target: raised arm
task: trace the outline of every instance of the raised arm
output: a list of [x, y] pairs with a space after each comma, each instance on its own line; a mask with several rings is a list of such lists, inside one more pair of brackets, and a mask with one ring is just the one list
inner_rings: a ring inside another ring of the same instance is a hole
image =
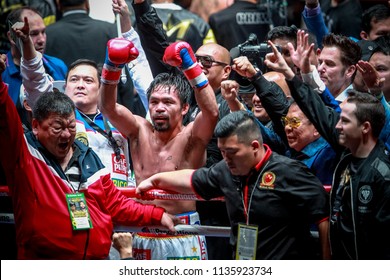
[[335, 127], [339, 119], [339, 113], [328, 107], [324, 103], [318, 95], [314, 93], [312, 89], [301, 81], [294, 73], [285, 61], [283, 57], [272, 42], [269, 41], [274, 53], [266, 56], [265, 62], [266, 66], [285, 75], [287, 83], [288, 83], [292, 96], [302, 111], [313, 124], [322, 137], [331, 145], [334, 150], [339, 152], [345, 148], [338, 144], [338, 133]]
[[368, 62], [360, 60], [357, 65], [358, 71], [362, 74], [362, 78], [370, 93], [378, 98], [383, 106], [385, 110], [386, 118], [385, 126], [383, 128], [379, 137], [385, 143], [388, 148], [390, 148], [390, 105], [386, 100], [383, 94], [382, 88], [385, 82], [385, 78], [380, 78], [379, 74], [372, 64]]
[[319, 47], [322, 48], [322, 40], [325, 35], [329, 34], [328, 28], [326, 27], [320, 6], [318, 0], [305, 0], [305, 5], [304, 9], [302, 13], [302, 17], [309, 31], [315, 34], [317, 41]]
[[244, 105], [238, 98], [239, 84], [234, 80], [226, 80], [221, 82], [221, 93], [223, 97], [226, 101], [229, 107], [230, 111], [234, 112], [235, 111], [243, 110], [246, 111], [247, 109]]
[[147, 47], [145, 49], [146, 55], [151, 66], [153, 77], [163, 72], [171, 72], [174, 68], [167, 64], [163, 63], [163, 57], [165, 50], [169, 45], [168, 38], [164, 29], [163, 28], [163, 24], [161, 20], [158, 16], [155, 10], [149, 3], [149, 1], [141, 0], [134, 0], [133, 5], [132, 5], [135, 12], [136, 22], [142, 44]]
[[175, 42], [169, 46], [166, 50], [163, 58], [164, 62], [172, 66], [178, 67], [183, 73], [194, 88], [196, 101], [201, 111], [196, 117], [193, 124], [193, 137], [202, 141], [205, 147], [207, 145], [213, 135], [214, 129], [218, 120], [219, 111], [214, 92], [200, 66], [197, 62], [193, 51], [190, 45], [186, 42]]
[[117, 95], [116, 97], [117, 87], [123, 66], [138, 57], [138, 50], [134, 47], [133, 43], [123, 38], [110, 39], [107, 45], [107, 54], [101, 77], [102, 85], [101, 83], [100, 91], [99, 108], [104, 116], [108, 118], [111, 123], [123, 134], [131, 138], [138, 136], [139, 126], [139, 122], [146, 122], [146, 120], [141, 117], [133, 115], [131, 111], [121, 104], [117, 103]]
[[130, 62], [127, 66], [128, 66], [129, 72], [135, 88], [141, 100], [146, 112], [148, 112], [148, 100], [146, 94], [148, 88], [153, 80], [152, 72], [148, 61], [146, 57], [144, 49], [141, 43], [139, 35], [131, 25], [130, 13], [127, 5], [124, 0], [112, 0], [112, 5], [114, 13], [119, 15], [121, 27], [122, 35], [124, 38], [132, 42], [139, 53], [138, 57]]
[[30, 36], [29, 33], [30, 32], [29, 23], [27, 17], [25, 17], [23, 22], [16, 22], [12, 28], [16, 35], [22, 42], [21, 74], [23, 79], [23, 83], [24, 89], [26, 93], [26, 98], [27, 102], [31, 108], [33, 107], [40, 94], [53, 90], [53, 85], [51, 77], [47, 74], [43, 64], [42, 58], [42, 54], [36, 51]]
[[6, 54], [0, 54], [0, 145], [1, 149], [0, 156], [0, 161], [6, 173], [14, 174], [16, 165], [23, 151], [22, 147], [23, 137], [23, 130], [17, 110], [8, 92], [8, 87], [2, 80], [1, 75], [6, 68]]
[[274, 82], [269, 81], [263, 76], [261, 72], [257, 72], [256, 70], [247, 57], [238, 57], [233, 60], [233, 68], [238, 74], [251, 80], [256, 90], [256, 95], [261, 99], [262, 104], [273, 123], [273, 127], [275, 132], [281, 137], [285, 145], [287, 145], [287, 139], [285, 134], [284, 127], [281, 122], [281, 117], [286, 115], [288, 111], [289, 107], [289, 102], [287, 98], [281, 88]]
[[313, 89], [313, 93], [319, 94], [323, 102], [328, 106], [332, 108], [338, 112], [342, 112], [341, 111], [339, 104], [327, 88], [325, 84], [321, 79], [316, 67], [311, 60], [310, 62], [311, 54], [314, 50], [314, 44], [309, 44], [308, 37], [309, 39], [309, 34], [302, 30], [298, 30], [297, 35], [297, 46], [295, 50], [294, 46], [290, 43], [288, 43], [288, 47], [290, 54], [291, 59], [295, 65], [301, 70], [301, 74], [303, 82]]

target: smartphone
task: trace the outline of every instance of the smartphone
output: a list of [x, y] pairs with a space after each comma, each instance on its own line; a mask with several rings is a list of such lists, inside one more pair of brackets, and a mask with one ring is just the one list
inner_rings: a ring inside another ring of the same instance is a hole
[[[11, 21], [8, 21], [8, 30], [9, 28], [11, 38], [14, 42], [17, 48], [22, 55], [23, 52], [22, 47], [22, 43], [20, 38], [18, 38], [12, 28], [16, 23], [13, 25]], [[17, 23], [20, 24], [18, 21]]]

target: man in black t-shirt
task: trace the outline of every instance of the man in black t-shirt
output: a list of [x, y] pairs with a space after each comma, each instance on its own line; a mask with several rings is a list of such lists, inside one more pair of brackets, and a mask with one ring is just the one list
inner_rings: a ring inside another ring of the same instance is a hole
[[263, 42], [268, 32], [273, 26], [286, 25], [285, 21], [286, 17], [283, 13], [279, 13], [279, 11], [285, 11], [281, 5], [283, 1], [271, 1], [274, 3], [270, 6], [264, 5], [259, 5], [256, 0], [236, 0], [232, 5], [225, 9], [211, 15], [209, 19], [209, 23], [215, 35], [217, 43], [223, 46], [229, 50], [246, 41], [251, 33], [256, 34], [259, 42]]

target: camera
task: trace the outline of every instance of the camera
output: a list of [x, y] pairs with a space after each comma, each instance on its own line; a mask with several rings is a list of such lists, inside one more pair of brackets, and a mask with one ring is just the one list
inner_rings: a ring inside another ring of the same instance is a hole
[[[246, 56], [255, 68], [265, 71], [263, 63], [265, 57], [267, 53], [273, 53], [272, 48], [266, 43], [261, 43], [259, 44], [257, 36], [255, 34], [251, 33], [249, 36], [248, 40], [241, 44], [235, 47], [230, 50], [230, 55], [232, 59], [241, 56]], [[277, 47], [280, 52], [280, 47], [277, 45]]]

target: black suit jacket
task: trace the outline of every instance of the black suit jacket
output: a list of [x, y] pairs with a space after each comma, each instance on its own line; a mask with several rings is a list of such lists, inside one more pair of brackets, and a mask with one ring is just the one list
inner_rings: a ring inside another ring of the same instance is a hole
[[[110, 39], [118, 37], [116, 25], [111, 23], [99, 20], [93, 19], [84, 13], [76, 13], [67, 15], [57, 22], [47, 27], [46, 31], [47, 35], [47, 45], [45, 53], [54, 55], [63, 60], [68, 67], [72, 63], [78, 59], [89, 59], [95, 61], [98, 65], [102, 67], [104, 63], [106, 54], [106, 47], [107, 43]], [[141, 103], [134, 99], [133, 88], [133, 84], [129, 75], [128, 71], [125, 71], [127, 75], [127, 80], [126, 84], [118, 83], [118, 103], [122, 104], [134, 113], [138, 115], [145, 116], [146, 112]]]
[[107, 41], [110, 39], [118, 36], [115, 24], [99, 20], [93, 19], [86, 14], [80, 13], [67, 15], [57, 22], [48, 26], [46, 30], [47, 36], [47, 44], [45, 53], [55, 56], [63, 60], [68, 67], [71, 63], [80, 58], [84, 58], [93, 60], [97, 63], [103, 64], [105, 59]]

